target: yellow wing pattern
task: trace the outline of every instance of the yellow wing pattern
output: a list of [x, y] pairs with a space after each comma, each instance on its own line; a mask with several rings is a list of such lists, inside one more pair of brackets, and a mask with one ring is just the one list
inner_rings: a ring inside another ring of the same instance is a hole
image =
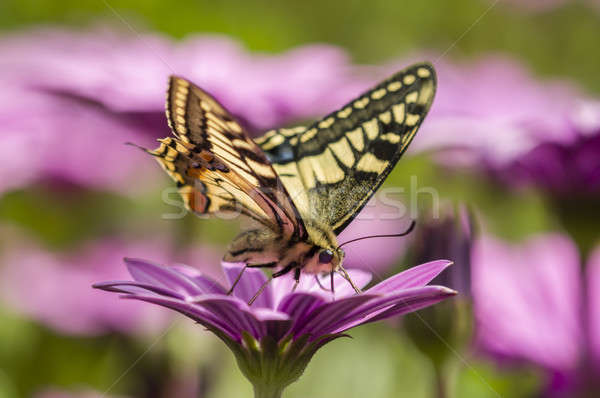
[[286, 188], [305, 223], [310, 224], [311, 220], [329, 225], [337, 235], [343, 230], [366, 203], [389, 174], [413, 138], [432, 104], [436, 88], [436, 78], [434, 68], [429, 63], [421, 63], [402, 70], [336, 111], [307, 127], [272, 130], [256, 140], [264, 151]]
[[239, 212], [288, 237], [304, 235], [303, 223], [285, 189], [262, 150], [249, 138], [240, 125], [213, 97], [190, 82], [180, 77], [172, 76], [169, 83], [166, 106], [167, 119], [174, 136], [161, 139], [159, 148], [150, 152], [177, 184], [184, 202], [189, 209], [198, 214], [213, 214], [219, 212]]

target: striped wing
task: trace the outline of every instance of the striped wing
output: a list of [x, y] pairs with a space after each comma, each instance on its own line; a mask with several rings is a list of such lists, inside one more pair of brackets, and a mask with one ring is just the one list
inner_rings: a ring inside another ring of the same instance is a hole
[[268, 157], [293, 199], [296, 206], [307, 225], [312, 220], [328, 224], [337, 235], [347, 226], [387, 177], [413, 138], [432, 104], [436, 88], [435, 72], [431, 64], [424, 63], [414, 65], [399, 72], [343, 107], [308, 127], [272, 130], [256, 140]]
[[239, 124], [214, 98], [187, 80], [172, 75], [167, 94], [166, 111], [168, 123], [175, 137], [162, 138], [159, 148], [150, 152], [177, 184], [182, 198], [188, 209], [200, 215], [224, 212], [237, 212], [253, 218], [271, 229], [288, 237], [303, 235], [304, 228], [292, 201], [262, 150], [248, 137]]

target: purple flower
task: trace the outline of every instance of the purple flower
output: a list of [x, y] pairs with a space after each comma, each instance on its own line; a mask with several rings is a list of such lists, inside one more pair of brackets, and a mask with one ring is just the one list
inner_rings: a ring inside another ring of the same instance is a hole
[[[226, 295], [227, 287], [187, 267], [168, 268], [141, 260], [127, 259], [126, 264], [134, 281], [107, 282], [94, 285], [100, 289], [121, 293], [123, 298], [145, 301], [169, 308], [188, 316], [214, 333], [233, 351], [243, 374], [251, 381], [257, 394], [267, 391], [273, 396], [278, 396], [285, 387], [299, 377], [315, 352], [325, 344], [341, 336], [349, 329], [364, 324], [415, 311], [441, 301], [457, 292], [441, 286], [425, 286], [428, 282], [452, 263], [444, 260], [433, 261], [405, 271], [379, 283], [359, 295], [339, 276], [335, 277], [335, 295], [322, 289], [311, 275], [303, 275], [297, 289], [293, 290], [294, 280], [287, 276], [274, 279], [251, 305], [246, 304], [266, 281], [265, 273], [256, 269], [247, 269], [236, 287], [233, 295]], [[243, 265], [223, 263], [223, 267], [230, 285], [240, 273]], [[350, 274], [358, 287], [363, 287], [372, 279], [369, 273], [353, 269]], [[322, 283], [326, 285], [330, 282], [324, 276]]]
[[600, 246], [587, 262], [586, 272], [582, 272], [579, 253], [571, 240], [562, 235], [552, 234], [535, 237], [520, 245], [512, 245], [488, 238], [478, 241], [473, 251], [473, 288], [478, 346], [501, 359], [521, 361], [533, 363], [547, 370], [549, 379], [548, 394], [556, 396], [572, 396], [578, 391], [591, 390], [600, 374], [598, 344], [600, 333], [597, 313], [600, 303], [600, 298], [598, 294]]
[[437, 258], [447, 258], [452, 260], [454, 265], [450, 271], [442, 274], [436, 278], [435, 282], [461, 292], [461, 298], [469, 298], [471, 289], [471, 255], [472, 247], [476, 234], [476, 227], [474, 218], [471, 210], [463, 204], [459, 204], [456, 209], [451, 205], [441, 206], [441, 212], [437, 216], [431, 215], [417, 225], [413, 243], [410, 248], [415, 262], [420, 263]]
[[518, 186], [528, 185], [534, 182], [552, 192], [568, 198], [575, 192], [579, 194], [600, 194], [600, 126], [597, 133], [592, 135], [581, 135], [573, 142], [569, 144], [549, 142], [540, 144], [523, 156], [515, 160], [505, 168], [496, 170], [497, 176], [504, 182]]
[[436, 258], [447, 258], [452, 260], [454, 264], [452, 268], [436, 277], [432, 283], [447, 286], [460, 292], [460, 296], [453, 300], [446, 301], [435, 306], [420, 311], [418, 315], [409, 315], [403, 320], [402, 325], [406, 334], [420, 351], [430, 360], [435, 376], [432, 381], [436, 386], [439, 396], [448, 396], [455, 376], [449, 370], [456, 357], [456, 351], [466, 352], [472, 336], [471, 273], [471, 256], [472, 246], [476, 233], [475, 222], [471, 211], [465, 205], [454, 206], [443, 202], [439, 210], [418, 219], [413, 238], [413, 242], [408, 251], [411, 262], [421, 263]]
[[588, 314], [590, 344], [589, 346], [593, 362], [593, 366], [596, 374], [600, 375], [600, 245], [590, 254], [587, 264], [587, 270]]
[[154, 169], [141, 167], [147, 159], [141, 152], [123, 145], [129, 141], [152, 145], [150, 138], [142, 132], [147, 123], [125, 115], [117, 116], [100, 107], [48, 93], [13, 90], [10, 102], [2, 106], [0, 113], [0, 123], [5, 143], [0, 149], [0, 155], [3, 159], [3, 166], [0, 170], [0, 192], [18, 188], [41, 181], [56, 180], [98, 189], [111, 189], [130, 192], [136, 185], [130, 182], [137, 176], [140, 183], [159, 176]]
[[[68, 253], [54, 253], [34, 245], [14, 242], [4, 247], [1, 258], [3, 266], [0, 270], [0, 299], [13, 310], [24, 314], [62, 333], [81, 335], [95, 335], [112, 331], [125, 332], [153, 332], [164, 326], [168, 320], [164, 313], [133, 302], [120, 306], [115, 306], [110, 298], [100, 292], [89, 289], [89, 285], [100, 279], [104, 279], [118, 275], [126, 276], [122, 267], [115, 267], [126, 253], [152, 253], [158, 258], [170, 261], [169, 248], [159, 242], [121, 242], [114, 239], [98, 242]], [[208, 264], [206, 257], [218, 259], [206, 248], [203, 252], [203, 264]]]
[[42, 179], [57, 178], [94, 188], [131, 189], [131, 179], [154, 181], [159, 170], [155, 168], [141, 169], [143, 153], [122, 145], [128, 141], [152, 147], [154, 139], [169, 134], [164, 114], [164, 95], [168, 74], [180, 74], [205, 88], [219, 99], [238, 117], [253, 129], [264, 129], [322, 113], [339, 105], [348, 97], [358, 92], [364, 84], [352, 76], [345, 53], [334, 47], [319, 45], [301, 47], [279, 55], [252, 54], [230, 39], [212, 36], [196, 36], [177, 42], [158, 35], [128, 35], [109, 30], [81, 31], [44, 29], [3, 36], [0, 40], [0, 82], [3, 88], [0, 94], [0, 130], [4, 140], [0, 153], [3, 158], [3, 167], [0, 173], [0, 191], [18, 188]]
[[469, 65], [454, 65], [443, 62], [436, 63], [439, 85], [435, 102], [421, 131], [409, 150], [416, 151], [434, 151], [438, 160], [453, 168], [466, 167], [485, 170], [514, 186], [536, 185], [558, 193], [570, 192], [575, 187], [586, 192], [600, 192], [600, 171], [598, 138], [600, 134], [600, 104], [585, 98], [574, 86], [562, 81], [537, 82], [520, 64], [506, 58], [487, 57]]

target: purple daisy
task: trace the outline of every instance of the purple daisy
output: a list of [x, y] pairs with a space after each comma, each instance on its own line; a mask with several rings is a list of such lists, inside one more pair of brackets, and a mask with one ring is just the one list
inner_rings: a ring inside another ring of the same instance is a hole
[[435, 64], [440, 79], [435, 103], [417, 138], [408, 151], [414, 152], [434, 152], [437, 160], [452, 168], [470, 168], [487, 172], [509, 185], [517, 187], [528, 185], [538, 186], [556, 194], [572, 192], [574, 188], [582, 192], [600, 193], [600, 146], [598, 142], [600, 135], [600, 105], [592, 99], [587, 98], [571, 82], [558, 80], [538, 81], [519, 63], [508, 58], [495, 56], [484, 58], [466, 65], [457, 65], [440, 61]]
[[591, 253], [587, 262], [587, 276], [588, 308], [589, 317], [587, 321], [589, 322], [589, 334], [590, 342], [589, 346], [593, 360], [593, 366], [596, 373], [600, 375], [600, 244]]
[[[169, 320], [165, 313], [141, 304], [132, 302], [119, 306], [111, 305], [111, 299], [101, 292], [89, 289], [89, 285], [97, 281], [117, 276], [126, 278], [126, 271], [118, 265], [125, 253], [149, 253], [162, 260], [172, 262], [174, 256], [169, 254], [173, 249], [158, 240], [150, 241], [122, 241], [115, 238], [93, 242], [70, 252], [53, 252], [29, 242], [5, 241], [6, 245], [0, 257], [0, 300], [3, 305], [44, 325], [65, 334], [84, 336], [97, 335], [110, 332], [131, 333], [153, 333], [165, 325]], [[191, 255], [178, 253], [178, 258], [205, 258], [199, 266], [206, 272], [212, 272], [208, 264], [215, 264], [208, 258], [219, 259], [217, 253], [206, 246]]]
[[320, 114], [339, 105], [365, 87], [366, 82], [357, 79], [344, 52], [334, 46], [314, 45], [301, 47], [276, 55], [251, 53], [229, 38], [213, 36], [193, 36], [180, 41], [175, 41], [157, 34], [130, 35], [107, 29], [76, 31], [56, 29], [38, 29], [0, 36], [0, 83], [4, 89], [0, 92], [0, 128], [4, 141], [0, 151], [4, 162], [0, 174], [0, 192], [23, 187], [41, 180], [57, 179], [88, 187], [124, 191], [156, 181], [159, 169], [151, 167], [141, 169], [143, 154], [122, 144], [130, 141], [151, 148], [155, 139], [169, 134], [164, 112], [164, 94], [168, 76], [173, 73], [185, 76], [212, 93], [252, 130], [262, 130]]
[[[286, 386], [298, 379], [316, 351], [328, 342], [343, 336], [345, 331], [360, 325], [415, 311], [439, 302], [457, 293], [453, 290], [440, 286], [426, 286], [430, 281], [452, 263], [445, 260], [433, 261], [408, 270], [382, 281], [358, 295], [340, 276], [335, 275], [335, 293], [324, 290], [312, 275], [303, 275], [296, 289], [292, 277], [284, 276], [273, 280], [251, 305], [247, 304], [267, 279], [261, 270], [247, 269], [237, 285], [233, 295], [227, 295], [227, 289], [237, 278], [244, 265], [224, 263], [223, 268], [230, 285], [225, 286], [191, 268], [184, 266], [166, 267], [135, 259], [125, 259], [126, 265], [134, 281], [103, 282], [93, 286], [97, 288], [124, 294], [120, 297], [153, 303], [178, 311], [199, 323], [218, 336], [234, 353], [241, 371], [253, 385], [257, 396], [278, 397]], [[361, 270], [350, 270], [350, 276], [361, 289], [371, 281], [371, 275]], [[328, 284], [328, 278], [323, 278], [322, 285]]]
[[600, 306], [600, 246], [593, 252], [583, 267], [577, 247], [568, 237], [558, 234], [536, 236], [521, 244], [510, 244], [487, 237], [476, 242], [473, 252], [473, 289], [477, 344], [483, 351], [504, 362], [517, 362], [534, 364], [546, 371], [548, 382], [546, 395], [554, 397], [586, 396], [584, 391], [598, 391], [600, 370], [600, 324], [598, 315]]

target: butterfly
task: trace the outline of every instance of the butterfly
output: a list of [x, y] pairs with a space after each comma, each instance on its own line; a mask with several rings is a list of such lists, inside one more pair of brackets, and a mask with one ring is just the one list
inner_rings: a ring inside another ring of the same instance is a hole
[[271, 130], [254, 141], [244, 130], [239, 122], [211, 95], [184, 78], [171, 75], [167, 92], [166, 116], [174, 137], [159, 139], [160, 145], [156, 150], [148, 150], [175, 182], [186, 208], [199, 215], [234, 212], [255, 220], [255, 226], [239, 234], [229, 245], [224, 261], [245, 263], [247, 267], [274, 268], [273, 279], [293, 271], [297, 283], [302, 272], [313, 274], [330, 273], [333, 292], [333, 272], [339, 272], [359, 291], [343, 267], [344, 253], [336, 237], [352, 220], [384, 181], [410, 143], [430, 108], [436, 91], [436, 74], [431, 64], [419, 63], [400, 71], [336, 111], [309, 125]]

